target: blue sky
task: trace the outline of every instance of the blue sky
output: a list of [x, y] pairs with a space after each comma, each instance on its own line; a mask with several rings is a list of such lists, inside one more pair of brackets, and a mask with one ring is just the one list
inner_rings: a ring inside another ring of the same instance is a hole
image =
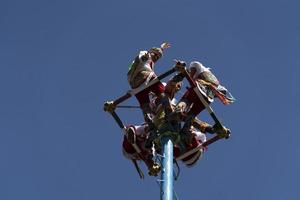
[[[233, 200], [237, 199], [252, 200], [296, 200], [300, 198], [299, 186], [300, 150], [298, 143], [300, 137], [298, 133], [300, 92], [298, 84], [300, 39], [299, 2], [291, 0], [215, 1], [177, 0], [129, 1], [113, 0], [59, 1], [33, 0], [23, 1], [0, 1], [0, 161], [0, 200], [54, 200], [145, 199], [159, 199], [159, 189], [153, 177], [147, 177], [145, 181], [140, 181], [131, 163], [122, 156], [121, 149], [122, 133], [111, 117], [101, 109], [104, 101], [116, 99], [129, 89], [126, 78], [128, 66], [139, 50], [148, 49], [165, 41], [173, 44], [156, 66], [157, 74], [162, 73], [173, 65], [173, 58], [187, 61], [198, 60], [209, 67], [238, 100], [232, 106], [223, 106], [218, 100], [212, 106], [226, 126], [232, 129], [232, 137], [211, 146], [197, 166], [189, 169], [181, 164], [181, 174], [175, 186], [179, 199]], [[141, 123], [142, 117], [140, 110], [117, 110], [125, 123]], [[205, 111], [200, 117], [212, 122]], [[125, 104], [136, 105], [136, 100], [132, 98]]]

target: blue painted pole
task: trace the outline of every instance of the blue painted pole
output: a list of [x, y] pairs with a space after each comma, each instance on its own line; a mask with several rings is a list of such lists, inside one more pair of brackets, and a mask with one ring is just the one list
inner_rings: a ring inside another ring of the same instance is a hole
[[167, 136], [162, 138], [162, 148], [163, 146], [162, 153], [163, 154], [162, 161], [161, 184], [161, 200], [173, 200], [173, 143], [171, 138]]

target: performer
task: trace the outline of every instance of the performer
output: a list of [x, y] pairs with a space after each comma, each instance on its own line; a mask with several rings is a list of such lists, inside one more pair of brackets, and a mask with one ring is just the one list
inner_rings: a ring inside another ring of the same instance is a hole
[[[181, 161], [186, 164], [187, 167], [193, 167], [202, 156], [204, 152], [204, 148], [198, 148], [198, 147], [206, 141], [206, 133], [214, 133], [213, 126], [196, 118], [195, 118], [189, 130], [190, 137], [191, 139], [189, 143], [174, 144], [174, 158], [176, 159], [180, 158]], [[153, 156], [153, 151], [145, 146], [147, 137], [149, 136], [149, 129], [147, 123], [142, 125], [136, 126], [131, 125], [127, 127], [127, 134], [124, 138], [122, 147], [123, 155], [127, 158], [133, 160], [140, 160], [139, 156], [132, 144], [137, 144], [141, 151], [143, 157], [149, 159], [146, 161], [154, 165]], [[194, 152], [190, 154], [186, 154], [190, 151], [197, 148], [199, 149]], [[154, 173], [151, 174], [156, 176], [160, 169], [160, 168]], [[159, 149], [158, 148], [158, 153], [161, 153]], [[185, 146], [183, 148], [181, 144]]]
[[[134, 60], [131, 65], [127, 74], [128, 81], [132, 89], [135, 89], [144, 85], [146, 85], [152, 80], [157, 77], [154, 71], [154, 65], [163, 55], [164, 50], [170, 47], [170, 43], [163, 43], [159, 48], [155, 47], [147, 51], [140, 51], [138, 56]], [[151, 92], [155, 94], [163, 102], [164, 106], [169, 107], [164, 109], [170, 109], [169, 103], [167, 98], [164, 93], [165, 89], [164, 85], [160, 81], [155, 84], [149, 87], [135, 95], [138, 101], [143, 112], [145, 121], [151, 125], [151, 109], [149, 103], [150, 103], [149, 94]]]
[[[198, 61], [192, 61], [189, 66], [189, 74], [195, 81], [197, 85], [208, 104], [212, 103], [216, 97], [221, 100], [222, 103], [226, 105], [233, 103], [235, 100], [234, 98], [228, 91], [224, 86], [220, 85], [220, 83], [216, 77], [211, 71], [210, 68], [206, 67]], [[176, 118], [181, 118], [185, 123], [183, 127], [181, 132], [183, 137], [188, 135], [184, 133], [187, 132], [190, 127], [192, 122], [195, 117], [205, 109], [205, 107], [194, 90], [194, 88], [188, 88], [188, 89], [183, 96], [180, 101], [177, 105], [175, 114]], [[228, 130], [224, 127], [215, 127], [215, 129], [219, 128], [219, 130], [214, 130], [221, 134], [227, 134]], [[188, 141], [192, 138], [187, 138]]]

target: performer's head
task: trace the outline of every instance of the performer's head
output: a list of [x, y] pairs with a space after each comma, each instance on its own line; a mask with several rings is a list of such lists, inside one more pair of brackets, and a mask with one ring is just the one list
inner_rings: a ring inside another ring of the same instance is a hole
[[149, 53], [151, 57], [153, 62], [155, 62], [163, 56], [163, 52], [162, 48], [160, 48], [154, 47], [150, 49], [149, 52]]
[[169, 95], [171, 99], [172, 98], [173, 98], [176, 93], [180, 90], [182, 86], [182, 82], [175, 82], [171, 80], [169, 80], [165, 86], [165, 93]]
[[197, 61], [192, 61], [189, 66], [189, 70], [190, 76], [194, 79], [196, 79], [199, 75], [201, 73], [205, 71], [209, 71], [210, 68], [205, 67], [203, 64]]

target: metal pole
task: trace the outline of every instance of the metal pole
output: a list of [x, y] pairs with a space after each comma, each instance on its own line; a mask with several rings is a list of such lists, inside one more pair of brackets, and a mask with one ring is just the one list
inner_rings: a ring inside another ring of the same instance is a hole
[[163, 154], [162, 161], [161, 184], [161, 200], [173, 200], [173, 143], [171, 138], [167, 136], [166, 136], [162, 138], [162, 145], [163, 149], [162, 150]]

